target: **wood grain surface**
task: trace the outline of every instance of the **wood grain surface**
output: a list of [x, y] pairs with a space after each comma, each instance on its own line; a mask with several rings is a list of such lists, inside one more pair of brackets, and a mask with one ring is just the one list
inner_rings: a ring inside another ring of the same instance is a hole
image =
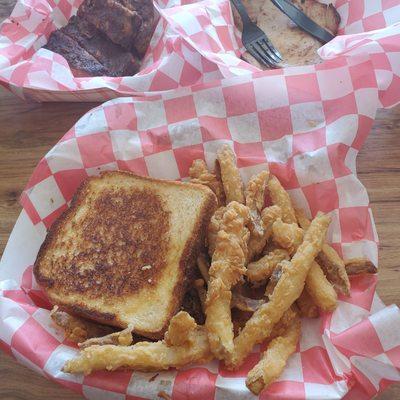
[[[76, 121], [81, 116], [96, 104], [86, 103], [53, 103], [41, 104], [24, 102], [0, 88], [0, 256], [3, 251], [16, 219], [21, 209], [18, 203], [19, 196], [35, 166], [40, 159]], [[400, 305], [399, 257], [400, 233], [400, 107], [390, 110], [381, 110], [378, 114], [372, 131], [359, 155], [357, 162], [359, 177], [368, 190], [380, 241], [380, 255], [378, 293], [386, 304], [394, 303]], [[30, 400], [79, 399], [83, 398], [49, 381], [11, 359], [0, 351], [0, 400], [28, 399]], [[392, 386], [376, 398], [380, 400], [400, 400], [400, 384]], [[15, 0], [0, 0], [0, 21], [10, 13]]]

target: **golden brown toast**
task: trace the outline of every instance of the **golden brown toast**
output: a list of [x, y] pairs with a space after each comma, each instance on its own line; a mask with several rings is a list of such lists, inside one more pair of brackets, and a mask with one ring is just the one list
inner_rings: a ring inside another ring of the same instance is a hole
[[193, 275], [197, 254], [204, 245], [205, 230], [216, 207], [216, 197], [206, 186], [140, 177], [128, 172], [116, 171], [89, 178], [82, 184], [75, 195], [70, 208], [53, 224], [38, 254], [34, 267], [35, 277], [47, 294], [50, 300], [66, 311], [106, 324], [124, 328], [133, 323], [135, 333], [152, 338], [160, 338], [166, 329], [170, 319], [180, 307], [187, 286]]

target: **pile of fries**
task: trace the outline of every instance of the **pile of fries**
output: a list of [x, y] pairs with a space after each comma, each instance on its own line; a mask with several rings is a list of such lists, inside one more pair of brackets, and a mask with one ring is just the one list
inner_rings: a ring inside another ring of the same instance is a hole
[[[126, 368], [142, 371], [157, 371], [185, 366], [192, 363], [204, 363], [214, 358], [222, 360], [228, 369], [238, 369], [256, 344], [267, 341], [268, 345], [260, 360], [248, 374], [245, 385], [256, 395], [280, 376], [290, 356], [295, 350], [301, 334], [301, 317], [317, 318], [320, 311], [331, 312], [337, 307], [337, 292], [350, 296], [349, 274], [376, 273], [376, 267], [367, 259], [353, 259], [345, 262], [325, 240], [330, 221], [329, 216], [319, 212], [311, 222], [301, 210], [295, 209], [288, 194], [277, 178], [265, 170], [252, 177], [245, 188], [236, 164], [236, 157], [228, 145], [218, 150], [214, 173], [209, 171], [204, 161], [195, 159], [190, 170], [191, 182], [208, 186], [217, 196], [219, 207], [213, 216], [209, 225], [207, 241], [207, 253], [198, 257], [198, 265], [202, 278], [194, 281], [206, 318], [205, 326], [199, 326], [187, 312], [181, 311], [173, 317], [163, 340], [156, 342], [140, 341], [132, 345], [132, 327], [100, 337], [94, 337], [98, 332], [94, 324], [55, 310], [52, 315], [55, 322], [64, 327], [69, 337], [80, 342], [81, 353], [64, 366], [64, 372], [89, 374], [94, 370]], [[270, 205], [265, 207], [266, 196]]]

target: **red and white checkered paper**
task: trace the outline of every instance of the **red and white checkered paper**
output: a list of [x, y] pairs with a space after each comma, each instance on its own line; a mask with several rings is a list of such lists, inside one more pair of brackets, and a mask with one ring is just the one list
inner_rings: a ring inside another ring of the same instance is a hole
[[[64, 374], [61, 369], [66, 360], [77, 354], [77, 349], [50, 322], [49, 305], [32, 276], [32, 266], [47, 229], [68, 205], [76, 189], [83, 179], [100, 171], [121, 169], [165, 179], [186, 179], [193, 159], [204, 158], [211, 168], [217, 149], [224, 143], [231, 145], [237, 155], [241, 174], [245, 180], [268, 165], [288, 190], [294, 202], [313, 216], [319, 209], [333, 216], [327, 240], [345, 257], [366, 256], [376, 263], [378, 258], [377, 237], [366, 190], [357, 178], [355, 167], [356, 156], [370, 130], [379, 103], [377, 82], [371, 60], [358, 57], [341, 57], [309, 69], [308, 74], [295, 68], [273, 75], [262, 73], [231, 78], [142, 98], [121, 98], [107, 102], [87, 113], [39, 163], [21, 197], [23, 209], [9, 240], [0, 267], [0, 343], [6, 352], [43, 375], [92, 399], [155, 399], [162, 389], [175, 400], [255, 399], [245, 386], [246, 374], [259, 358], [263, 346], [257, 346], [238, 372], [229, 372], [218, 362], [155, 374], [132, 372], [99, 372], [88, 376]], [[258, 397], [264, 399], [298, 400], [305, 399], [368, 399], [392, 382], [400, 380], [400, 312], [396, 306], [385, 307], [375, 293], [376, 276], [352, 277], [351, 298], [340, 297], [338, 309], [317, 319], [303, 321], [301, 342], [281, 377]]]
[[[234, 26], [229, 0], [155, 0], [155, 4], [160, 13], [161, 17], [144, 60], [142, 69], [137, 75], [128, 77], [94, 77], [80, 78], [74, 77], [64, 57], [42, 48], [52, 30], [65, 25], [82, 0], [19, 0], [11, 16], [4, 22], [0, 30], [0, 84], [22, 97], [43, 101], [102, 101], [121, 96], [149, 94], [211, 81], [225, 77], [248, 74], [259, 70], [238, 58], [243, 50], [239, 34]], [[335, 0], [334, 3], [341, 17], [340, 36], [321, 49], [322, 58], [335, 58], [342, 54], [350, 55], [363, 53], [372, 56], [379, 84], [381, 105], [385, 107], [393, 106], [400, 101], [400, 0]], [[285, 74], [285, 70], [267, 72], [266, 75]], [[298, 72], [308, 73], [311, 67], [301, 67]]]

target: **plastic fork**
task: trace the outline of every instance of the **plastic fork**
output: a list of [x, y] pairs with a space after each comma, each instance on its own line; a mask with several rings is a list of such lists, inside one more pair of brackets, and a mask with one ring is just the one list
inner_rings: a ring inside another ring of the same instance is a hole
[[260, 63], [272, 68], [278, 68], [280, 67], [279, 63], [282, 61], [282, 57], [278, 50], [274, 47], [266, 35], [256, 24], [252, 22], [241, 0], [231, 0], [238, 12], [242, 20], [243, 25], [242, 38], [243, 44], [249, 53]]

